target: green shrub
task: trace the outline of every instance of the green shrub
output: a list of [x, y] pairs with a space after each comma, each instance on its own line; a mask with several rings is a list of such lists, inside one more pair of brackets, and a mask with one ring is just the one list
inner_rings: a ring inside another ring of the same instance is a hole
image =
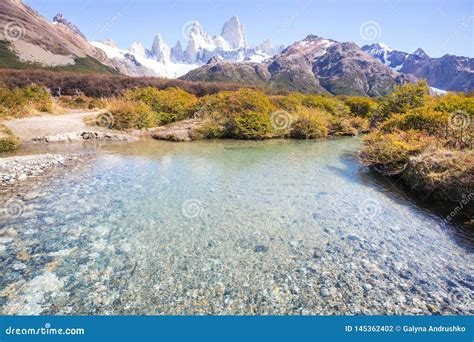
[[152, 87], [148, 87], [144, 88], [139, 88], [132, 90], [126, 92], [125, 97], [135, 101], [141, 101], [148, 105], [156, 114], [157, 117], [160, 124], [165, 124], [189, 118], [193, 115], [197, 101], [197, 97], [177, 87], [169, 88], [162, 90]]
[[90, 98], [83, 96], [62, 96], [58, 98], [58, 100], [60, 105], [66, 108], [73, 109], [86, 109], [90, 100]]
[[434, 110], [442, 112], [451, 113], [458, 111], [463, 111], [472, 116], [474, 116], [474, 98], [470, 97], [465, 94], [451, 93], [446, 94], [448, 95], [441, 96], [435, 99], [433, 106]]
[[344, 101], [345, 105], [349, 107], [351, 114], [362, 117], [366, 118], [372, 116], [378, 105], [376, 101], [370, 98], [362, 97], [357, 97], [351, 96], [345, 98]]
[[0, 153], [5, 152], [9, 152], [13, 151], [18, 148], [19, 144], [19, 141], [8, 128], [3, 125], [0, 124]]
[[303, 101], [304, 95], [300, 93], [291, 93], [291, 94], [284, 96], [276, 96], [272, 97], [272, 101], [274, 105], [281, 109], [292, 112], [296, 111], [298, 107], [301, 107]]
[[448, 119], [448, 114], [434, 111], [428, 108], [416, 108], [418, 109], [413, 109], [404, 114], [398, 114], [394, 115], [389, 119], [381, 124], [380, 129], [384, 132], [389, 133], [398, 130], [416, 130], [425, 132], [431, 135], [445, 136]]
[[308, 94], [303, 97], [302, 105], [309, 108], [315, 108], [324, 110], [329, 113], [336, 116], [344, 116], [350, 114], [350, 109], [342, 101], [335, 97], [331, 97], [316, 95]]
[[297, 111], [301, 106], [309, 108], [321, 109], [331, 114], [336, 115], [345, 115], [349, 114], [350, 110], [342, 101], [335, 97], [330, 97], [318, 95], [310, 94], [292, 93], [286, 96], [276, 96], [272, 98], [275, 105], [281, 109], [293, 112]]
[[206, 137], [220, 137], [242, 139], [261, 139], [270, 136], [273, 132], [270, 118], [270, 114], [276, 109], [266, 94], [262, 92], [246, 89], [242, 89], [234, 92], [225, 91], [214, 95], [206, 96], [200, 99], [197, 109], [195, 113], [195, 117], [204, 121], [202, 128], [202, 134]]
[[361, 159], [364, 164], [375, 168], [385, 174], [398, 174], [402, 172], [410, 156], [414, 156], [420, 153], [428, 147], [435, 145], [436, 140], [425, 133], [413, 130], [409, 130], [405, 132], [401, 131], [397, 131], [390, 133], [384, 134], [378, 130], [364, 137], [365, 144], [360, 154]]
[[122, 99], [118, 99], [110, 102], [109, 107], [109, 112], [113, 120], [111, 120], [109, 127], [121, 130], [128, 129], [142, 129], [152, 127], [157, 125], [157, 120], [156, 115], [147, 104], [139, 101], [134, 101]]
[[291, 124], [290, 137], [297, 139], [309, 139], [322, 138], [326, 137], [329, 131], [327, 127], [328, 124], [327, 119], [328, 114], [325, 112], [319, 109], [301, 107], [295, 112], [296, 118]]
[[242, 139], [262, 139], [268, 136], [272, 131], [272, 127], [268, 113], [265, 113], [253, 111], [244, 111], [239, 113], [232, 117], [229, 123], [230, 129], [229, 133], [233, 138]]
[[105, 101], [101, 99], [97, 99], [93, 98], [94, 99], [91, 99], [87, 106], [87, 108], [91, 110], [98, 109], [102, 109], [106, 107], [106, 101]]
[[330, 128], [331, 134], [342, 136], [353, 136], [369, 131], [369, 122], [367, 119], [360, 117], [332, 117], [330, 120]]
[[44, 112], [53, 112], [53, 101], [51, 95], [43, 88], [37, 85], [33, 84], [28, 86], [20, 88], [15, 88], [12, 90], [0, 87], [0, 117], [21, 117], [37, 111]]
[[429, 89], [427, 84], [424, 80], [417, 83], [411, 83], [400, 86], [397, 86], [393, 92], [382, 99], [379, 107], [376, 113], [375, 118], [376, 121], [382, 121], [388, 118], [394, 114], [402, 114], [407, 112], [408, 110], [421, 107], [425, 104], [429, 94]]

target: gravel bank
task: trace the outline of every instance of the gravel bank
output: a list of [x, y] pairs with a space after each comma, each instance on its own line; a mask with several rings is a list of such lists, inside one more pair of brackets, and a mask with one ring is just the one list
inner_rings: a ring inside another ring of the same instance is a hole
[[60, 167], [64, 167], [69, 164], [78, 160], [78, 155], [46, 154], [40, 154], [38, 155], [29, 155], [0, 158], [0, 184], [2, 187], [6, 187], [18, 184], [18, 183], [25, 182], [29, 179], [37, 177], [52, 169], [56, 169]]

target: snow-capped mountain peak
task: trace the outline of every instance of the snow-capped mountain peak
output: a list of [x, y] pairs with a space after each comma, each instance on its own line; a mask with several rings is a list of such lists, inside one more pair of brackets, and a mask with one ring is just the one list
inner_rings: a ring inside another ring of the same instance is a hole
[[389, 52], [393, 51], [393, 49], [387, 45], [383, 43], [380, 42], [376, 44], [381, 50]]
[[399, 71], [407, 56], [407, 53], [400, 52], [395, 50], [383, 43], [374, 43], [374, 44], [362, 46], [362, 50], [376, 58], [380, 60], [381, 62], [397, 71]]
[[129, 62], [131, 62], [138, 67], [142, 68], [140, 72], [147, 68], [152, 73], [167, 77], [178, 77], [195, 67], [206, 64], [210, 59], [214, 58], [237, 62], [262, 62], [266, 61], [283, 50], [281, 46], [273, 47], [269, 40], [259, 45], [252, 47], [247, 46], [243, 27], [238, 18], [234, 16], [223, 25], [222, 34], [213, 37], [205, 31], [202, 25], [196, 21], [185, 24], [182, 33], [187, 39], [186, 46], [181, 45], [179, 41], [171, 49], [160, 34], [156, 35], [150, 50], [146, 49], [140, 42], [134, 42], [128, 50], [119, 49], [115, 44], [104, 42], [93, 42], [93, 45], [101, 49], [111, 58], [122, 61], [126, 66], [120, 65], [127, 73], [138, 73]]
[[131, 53], [144, 57], [146, 57], [146, 51], [144, 47], [141, 43], [136, 41], [137, 42], [133, 42], [129, 50], [130, 50]]
[[295, 52], [314, 58], [322, 56], [326, 53], [328, 48], [335, 44], [335, 42], [331, 40], [319, 37], [315, 35], [309, 35], [305, 39], [296, 42], [291, 45], [282, 52], [282, 55], [291, 55], [297, 53]]
[[238, 17], [233, 16], [224, 24], [221, 35], [230, 45], [234, 49], [245, 48], [247, 44], [246, 45], [246, 40], [243, 26], [242, 26]]
[[157, 34], [153, 42], [152, 48], [152, 52], [153, 56], [157, 61], [161, 63], [168, 64], [171, 62], [170, 54], [170, 50], [169, 46], [165, 43], [160, 34]]
[[415, 55], [421, 58], [429, 58], [429, 57], [423, 49], [419, 48], [413, 52], [413, 55]]
[[226, 40], [221, 36], [215, 36], [213, 40], [216, 47], [216, 48], [220, 48], [226, 51], [231, 50], [232, 48], [229, 42]]
[[187, 33], [189, 39], [189, 43], [193, 45], [193, 48], [197, 49], [201, 48], [209, 50], [213, 50], [215, 48], [213, 40], [209, 34], [205, 32], [202, 26], [199, 22], [194, 22]]
[[114, 48], [118, 48], [114, 41], [111, 39], [109, 39], [105, 41], [104, 40], [103, 44], [109, 47]]

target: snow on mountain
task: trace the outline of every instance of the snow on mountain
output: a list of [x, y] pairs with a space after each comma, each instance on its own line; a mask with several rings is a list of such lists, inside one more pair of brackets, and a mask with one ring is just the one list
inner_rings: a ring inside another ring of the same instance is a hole
[[363, 50], [378, 59], [383, 63], [388, 66], [393, 67], [396, 65], [392, 65], [391, 59], [392, 53], [394, 50], [388, 46], [382, 43], [375, 43], [375, 44], [363, 46], [362, 49]]
[[286, 54], [293, 53], [296, 51], [304, 55], [311, 55], [312, 58], [320, 57], [324, 55], [329, 47], [335, 44], [335, 41], [333, 41], [315, 36], [311, 35], [302, 40], [295, 43], [283, 52], [282, 54]]
[[152, 55], [156, 61], [157, 61], [164, 64], [170, 64], [171, 62], [170, 53], [170, 49], [168, 45], [164, 42], [160, 34], [157, 34], [153, 42], [152, 49]]
[[435, 95], [445, 95], [449, 92], [448, 91], [433, 87], [430, 87], [430, 93], [434, 94]]
[[419, 48], [413, 52], [413, 55], [417, 56], [421, 58], [429, 58], [429, 57], [423, 49]]
[[225, 40], [222, 36], [218, 36], [214, 37], [213, 41], [216, 47], [216, 48], [220, 48], [226, 51], [230, 50], [232, 49], [229, 42]]
[[183, 33], [187, 39], [185, 50], [179, 40], [172, 49], [166, 43], [160, 34], [156, 35], [150, 50], [146, 49], [140, 42], [134, 42], [128, 51], [119, 48], [110, 42], [93, 42], [93, 45], [104, 51], [109, 56], [117, 61], [127, 59], [126, 66], [120, 65], [126, 73], [136, 75], [140, 73], [129, 63], [136, 64], [143, 70], [149, 68], [150, 72], [165, 77], [179, 77], [186, 73], [193, 68], [206, 64], [209, 60], [215, 57], [226, 61], [237, 62], [265, 62], [283, 50], [282, 46], [274, 47], [269, 39], [258, 46], [248, 47], [247, 44], [244, 29], [238, 17], [233, 16], [223, 26], [221, 35], [213, 36], [206, 32], [199, 22], [191, 22], [183, 26]]
[[172, 62], [174, 63], [183, 61], [185, 59], [184, 52], [181, 45], [180, 41], [179, 40], [173, 48], [171, 48], [170, 57]]
[[[120, 49], [116, 45], [109, 41], [107, 42], [91, 42], [91, 44], [105, 52], [108, 58], [117, 61], [129, 61], [131, 60], [137, 63], [136, 67], [140, 67], [143, 69], [142, 76], [156, 76], [170, 78], [177, 78], [187, 73], [198, 66], [193, 64], [171, 63], [166, 64], [152, 58], [150, 58], [143, 54], [141, 49], [135, 50], [140, 45], [136, 44], [133, 45], [134, 49], [129, 50], [131, 51]], [[125, 70], [125, 73], [135, 76], [140, 76], [135, 73], [135, 70]]]
[[221, 35], [223, 39], [227, 41], [233, 49], [238, 49], [246, 47], [246, 40], [243, 27], [240, 23], [239, 18], [234, 16], [224, 24]]
[[[192, 42], [192, 48], [197, 50], [202, 49], [211, 51], [215, 49], [215, 45], [210, 35], [206, 32], [204, 30], [202, 26], [199, 22], [194, 22], [187, 33], [189, 39], [188, 46], [188, 50], [190, 45]], [[195, 51], [193, 49], [192, 53]]]
[[132, 54], [144, 57], [146, 57], [147, 53], [143, 45], [139, 42], [133, 42], [129, 50]]
[[474, 59], [466, 57], [446, 55], [436, 58], [430, 57], [423, 49], [419, 48], [412, 53], [394, 50], [381, 43], [363, 46], [362, 49], [394, 70], [401, 73], [413, 75], [418, 78], [425, 79], [432, 88], [432, 92], [439, 93], [445, 91], [469, 91], [473, 89], [474, 79]]

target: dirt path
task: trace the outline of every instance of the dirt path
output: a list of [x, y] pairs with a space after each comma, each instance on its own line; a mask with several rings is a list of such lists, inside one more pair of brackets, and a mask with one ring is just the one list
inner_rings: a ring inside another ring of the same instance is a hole
[[85, 139], [124, 140], [133, 140], [131, 136], [114, 130], [86, 125], [83, 119], [96, 116], [101, 112], [71, 111], [65, 114], [59, 115], [43, 114], [36, 116], [6, 121], [2, 123], [11, 130], [13, 134], [23, 142], [30, 142], [34, 141], [47, 142], [56, 142], [71, 141]]
[[62, 115], [56, 115], [44, 114], [25, 118], [10, 120], [3, 123], [6, 126], [22, 141], [28, 141], [41, 136], [51, 136], [55, 135], [81, 131], [90, 130], [85, 123], [84, 119], [90, 116], [94, 116], [99, 114], [99, 112], [72, 111]]

